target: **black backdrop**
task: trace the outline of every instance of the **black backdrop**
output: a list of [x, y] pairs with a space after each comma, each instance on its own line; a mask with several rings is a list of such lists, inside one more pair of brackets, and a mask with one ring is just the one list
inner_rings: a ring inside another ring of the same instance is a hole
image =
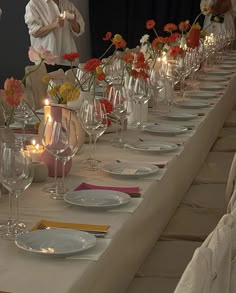
[[[173, 22], [177, 24], [181, 21], [188, 19], [192, 23], [197, 15], [200, 13], [200, 0], [140, 0], [120, 0], [116, 1], [112, 0], [89, 0], [89, 7], [91, 30], [92, 56], [99, 57], [106, 47], [107, 45], [102, 39], [106, 32], [109, 31], [113, 33], [119, 33], [126, 39], [129, 49], [139, 44], [140, 37], [146, 33], [151, 33], [145, 29], [145, 24], [148, 19], [154, 19], [157, 23], [156, 28], [160, 33], [167, 22]], [[202, 22], [202, 17], [199, 21]]]

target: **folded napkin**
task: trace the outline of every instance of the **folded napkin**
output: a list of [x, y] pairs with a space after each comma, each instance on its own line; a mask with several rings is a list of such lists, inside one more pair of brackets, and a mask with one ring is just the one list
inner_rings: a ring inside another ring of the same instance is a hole
[[49, 228], [64, 228], [75, 229], [87, 232], [100, 233], [106, 233], [110, 227], [109, 225], [103, 225], [87, 224], [75, 223], [61, 222], [49, 221], [44, 219], [40, 221], [32, 228], [32, 231], [37, 230], [41, 230]]
[[110, 190], [123, 192], [128, 194], [132, 197], [140, 197], [141, 195], [139, 192], [139, 187], [121, 187], [105, 186], [101, 186], [90, 184], [84, 182], [79, 185], [79, 186], [74, 189], [75, 191], [84, 190], [93, 189], [106, 190]]

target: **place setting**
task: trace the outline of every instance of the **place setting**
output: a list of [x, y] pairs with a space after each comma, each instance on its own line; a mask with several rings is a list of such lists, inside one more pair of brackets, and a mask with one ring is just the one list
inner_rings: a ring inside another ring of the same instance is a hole
[[174, 102], [174, 106], [183, 108], [196, 109], [206, 108], [210, 106], [210, 104], [211, 103], [200, 100], [195, 99], [195, 100], [186, 99], [184, 100]]
[[202, 100], [207, 99], [205, 100], [210, 99], [216, 99], [221, 97], [221, 95], [217, 93], [208, 91], [191, 91], [187, 92], [183, 95], [187, 98], [197, 99], [199, 100], [204, 99]]
[[225, 85], [221, 84], [211, 83], [202, 83], [200, 84], [199, 85], [199, 89], [205, 91], [220, 91], [220, 92], [225, 90], [226, 89]]

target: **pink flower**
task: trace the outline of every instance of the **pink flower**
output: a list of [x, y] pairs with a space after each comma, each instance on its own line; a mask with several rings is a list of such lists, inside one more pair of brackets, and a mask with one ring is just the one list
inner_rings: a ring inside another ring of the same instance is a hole
[[29, 48], [28, 54], [30, 61], [31, 61], [35, 63], [39, 63], [43, 61], [44, 63], [54, 65], [57, 59], [57, 56], [52, 55], [51, 51], [47, 50], [42, 46], [40, 46], [37, 50], [32, 47]]
[[12, 77], [6, 79], [4, 85], [4, 90], [0, 90], [0, 95], [2, 95], [6, 102], [10, 105], [14, 107], [17, 107], [21, 102], [24, 97], [24, 93], [22, 87], [21, 81], [17, 80]]

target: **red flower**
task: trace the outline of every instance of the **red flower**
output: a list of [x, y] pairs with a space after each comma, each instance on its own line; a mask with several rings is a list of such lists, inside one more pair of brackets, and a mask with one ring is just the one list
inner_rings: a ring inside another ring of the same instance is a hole
[[183, 56], [184, 52], [184, 50], [178, 46], [173, 46], [175, 47], [172, 47], [170, 52], [170, 56], [174, 57], [179, 56]]
[[169, 43], [174, 43], [179, 36], [179, 33], [176, 32], [172, 34], [168, 37], [167, 36], [166, 42]]
[[112, 103], [105, 98], [103, 98], [99, 100], [101, 104], [103, 104], [106, 110], [106, 113], [111, 113], [113, 111], [113, 107]]
[[123, 60], [127, 63], [132, 64], [134, 60], [134, 55], [130, 53], [127, 53], [129, 54], [125, 54], [123, 57]]
[[190, 27], [189, 20], [185, 20], [187, 21], [183, 21], [179, 23], [178, 27], [181, 32], [185, 32], [189, 30]]
[[11, 78], [7, 78], [4, 84], [4, 90], [0, 90], [0, 95], [3, 96], [3, 97], [8, 104], [14, 107], [16, 107], [20, 104], [24, 97], [24, 93], [22, 88], [21, 81], [17, 80], [12, 77]]
[[106, 76], [107, 75], [103, 72], [99, 74], [96, 75], [98, 76], [96, 76], [99, 81], [101, 81], [105, 80]]
[[93, 58], [89, 60], [85, 63], [84, 69], [85, 71], [90, 72], [95, 71], [98, 66], [101, 65], [101, 60], [97, 58]]
[[153, 29], [156, 24], [155, 21], [151, 19], [152, 20], [148, 20], [146, 23], [146, 28], [149, 29]]
[[198, 28], [191, 28], [187, 41], [187, 45], [192, 48], [194, 48], [198, 47], [200, 38], [200, 29]]
[[153, 49], [158, 51], [159, 50], [161, 49], [166, 41], [165, 42], [165, 38], [161, 37], [159, 37], [155, 38], [152, 42], [152, 45]]
[[169, 23], [164, 26], [164, 31], [167, 32], [172, 33], [172, 32], [177, 30], [177, 26], [173, 23]]
[[126, 42], [123, 38], [119, 41], [115, 41], [114, 39], [113, 43], [117, 49], [121, 48], [125, 48], [127, 44]]
[[138, 78], [139, 74], [137, 70], [133, 69], [131, 70], [131, 74], [134, 78]]
[[67, 60], [71, 62], [76, 61], [74, 60], [80, 57], [79, 53], [75, 52], [72, 52], [68, 54], [64, 54], [62, 57], [62, 59]]
[[112, 36], [112, 33], [111, 32], [107, 32], [105, 36], [104, 38], [103, 36], [103, 40], [106, 41], [110, 40]]

